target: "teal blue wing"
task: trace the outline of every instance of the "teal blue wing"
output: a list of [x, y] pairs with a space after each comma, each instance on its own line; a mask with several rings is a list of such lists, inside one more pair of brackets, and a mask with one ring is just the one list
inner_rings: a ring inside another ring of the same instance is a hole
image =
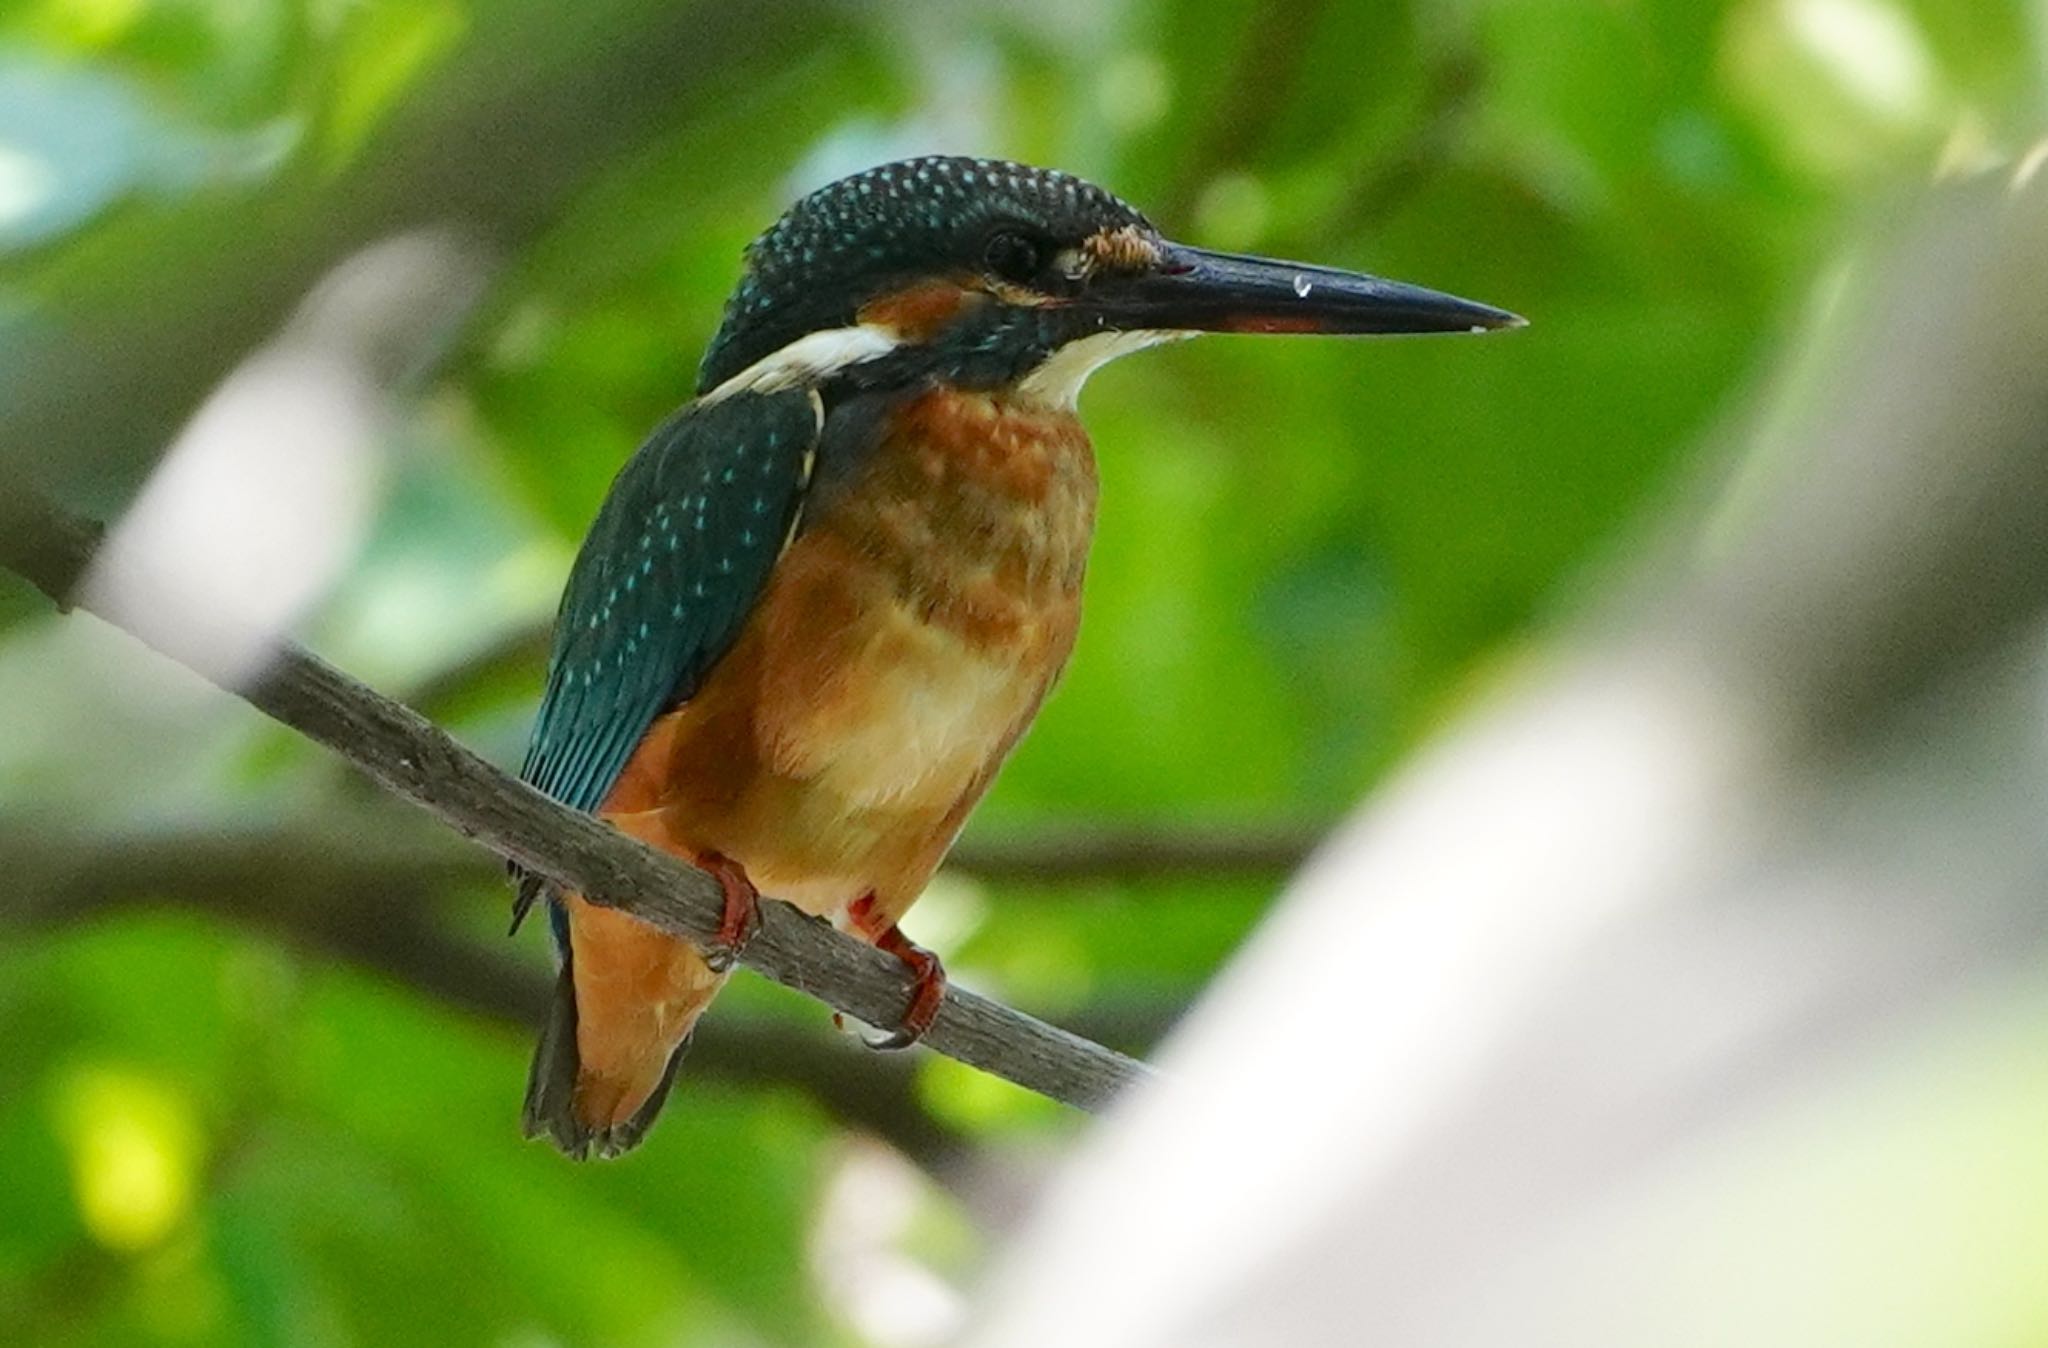
[[[654, 720], [691, 696], [735, 640], [790, 535], [811, 476], [821, 424], [813, 394], [794, 390], [774, 393], [734, 393], [715, 402], [690, 404], [664, 423], [620, 471], [576, 559], [559, 608], [546, 686], [521, 774], [523, 780], [570, 807], [592, 812], [601, 805]], [[523, 913], [539, 887], [523, 883], [518, 910]]]

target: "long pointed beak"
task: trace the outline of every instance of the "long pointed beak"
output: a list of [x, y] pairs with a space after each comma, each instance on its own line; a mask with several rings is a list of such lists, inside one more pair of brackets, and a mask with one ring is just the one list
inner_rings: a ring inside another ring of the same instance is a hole
[[1333, 268], [1168, 244], [1163, 265], [1100, 296], [1105, 318], [1120, 328], [1187, 331], [1364, 334], [1475, 332], [1525, 326], [1526, 320], [1506, 310], [1405, 283]]

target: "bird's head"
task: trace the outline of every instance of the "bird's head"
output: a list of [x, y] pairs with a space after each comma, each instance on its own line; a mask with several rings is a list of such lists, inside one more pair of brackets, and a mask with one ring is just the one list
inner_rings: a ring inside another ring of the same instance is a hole
[[1089, 372], [1113, 356], [1177, 336], [1206, 332], [1369, 334], [1481, 331], [1522, 324], [1506, 311], [1412, 285], [1321, 266], [1209, 251], [1169, 241], [1136, 209], [1099, 187], [1061, 172], [972, 157], [927, 157], [884, 165], [833, 183], [805, 197], [748, 249], [746, 271], [700, 371], [700, 395], [728, 387], [772, 388], [846, 380], [863, 387], [933, 378], [970, 387], [1017, 387], [1053, 403], [1070, 403]]

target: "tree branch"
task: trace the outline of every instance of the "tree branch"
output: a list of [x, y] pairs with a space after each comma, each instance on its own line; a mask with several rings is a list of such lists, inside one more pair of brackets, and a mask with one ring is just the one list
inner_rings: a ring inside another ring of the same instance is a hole
[[[501, 6], [373, 135], [364, 153], [338, 174], [319, 164], [291, 164], [264, 193], [198, 195], [152, 232], [147, 249], [101, 250], [53, 302], [62, 321], [28, 325], [10, 345], [10, 394], [0, 402], [0, 466], [24, 466], [79, 500], [126, 495], [189, 414], [246, 353], [263, 343], [333, 264], [372, 241], [417, 228], [453, 225], [509, 257], [547, 228], [600, 169], [734, 88], [787, 66], [791, 43], [833, 33], [851, 43], [832, 7], [813, 0], [710, 0], [685, 6], [652, 0], [590, 0], [577, 6], [524, 0]], [[12, 501], [0, 492], [0, 525], [9, 525]]]
[[[504, 875], [488, 855], [392, 809], [380, 808], [325, 813], [319, 826], [287, 821], [248, 825], [218, 823], [173, 830], [77, 832], [68, 822], [15, 818], [0, 825], [0, 855], [8, 858], [11, 892], [0, 899], [0, 917], [38, 921], [146, 891], [202, 898], [209, 887], [273, 893], [278, 875], [291, 875], [297, 892], [343, 895], [409, 887], [428, 890], [500, 884]], [[1291, 826], [1099, 827], [1077, 824], [961, 841], [946, 865], [984, 879], [1046, 882], [1278, 873], [1296, 868], [1321, 836], [1317, 829]]]
[[[706, 941], [715, 933], [722, 906], [720, 887], [709, 876], [628, 838], [592, 817], [567, 809], [479, 758], [435, 726], [292, 644], [284, 644], [271, 670], [248, 688], [230, 689], [253, 706], [346, 757], [372, 779], [500, 855], [565, 886], [678, 935]], [[962, 989], [949, 989], [924, 1044], [949, 1056], [1071, 1105], [1093, 1109], [1150, 1073], [1142, 1063]], [[743, 956], [748, 967], [868, 1023], [888, 1025], [900, 1017], [911, 987], [899, 961], [779, 902], [764, 902], [760, 931]], [[0, 561], [64, 606], [97, 548], [97, 527], [19, 492], [12, 527], [0, 535]], [[148, 594], [155, 588], [149, 575], [123, 575], [116, 582], [131, 594]]]
[[[8, 889], [0, 897], [0, 929], [43, 929], [84, 922], [103, 914], [164, 905], [218, 919], [383, 975], [462, 1013], [527, 1027], [540, 1016], [551, 982], [534, 961], [488, 946], [440, 920], [432, 898], [466, 886], [502, 885], [502, 874], [485, 854], [430, 827], [398, 828], [381, 812], [344, 826], [283, 823], [249, 827], [177, 827], [112, 833], [81, 830], [64, 820], [16, 819], [0, 827], [0, 855], [7, 858]], [[781, 1020], [721, 1014], [701, 1026], [688, 1063], [691, 1076], [744, 1086], [801, 1090], [842, 1124], [874, 1134], [944, 1179], [968, 1141], [932, 1118], [914, 1095], [911, 1057], [867, 1054], [845, 1036], [815, 1033]], [[1133, 1049], [1156, 1043], [1183, 1006], [1164, 998], [1086, 1007], [1074, 1014], [1088, 1036]]]
[[[552, 981], [533, 962], [480, 945], [436, 920], [428, 897], [448, 876], [474, 881], [483, 869], [466, 856], [460, 872], [449, 866], [467, 848], [410, 846], [421, 870], [405, 880], [395, 864], [406, 847], [389, 848], [379, 857], [378, 883], [366, 885], [353, 857], [336, 852], [332, 840], [292, 834], [271, 836], [270, 865], [257, 873], [247, 839], [182, 833], [170, 837], [70, 838], [49, 829], [14, 828], [5, 837], [11, 892], [0, 925], [40, 928], [85, 921], [107, 912], [170, 904], [182, 912], [200, 912], [386, 976], [461, 1012], [519, 1026], [532, 1026], [543, 1012]], [[720, 1016], [700, 1031], [688, 1058], [692, 1078], [801, 1090], [842, 1124], [871, 1132], [937, 1174], [962, 1151], [963, 1139], [933, 1119], [914, 1097], [911, 1062], [855, 1052], [840, 1036], [808, 1034], [793, 1026], [754, 1018]]]

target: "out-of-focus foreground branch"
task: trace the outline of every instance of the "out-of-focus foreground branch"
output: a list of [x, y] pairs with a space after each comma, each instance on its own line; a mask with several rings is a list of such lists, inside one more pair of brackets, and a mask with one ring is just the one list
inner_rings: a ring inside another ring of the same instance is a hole
[[[190, 414], [247, 354], [265, 342], [335, 263], [379, 239], [427, 228], [459, 229], [485, 249], [512, 256], [554, 223], [599, 169], [783, 65], [799, 34], [813, 47], [838, 31], [851, 51], [861, 40], [828, 5], [812, 0], [596, 0], [571, 6], [514, 0], [438, 61], [420, 97], [404, 101], [339, 172], [316, 155], [289, 167], [263, 193], [202, 197], [153, 229], [147, 248], [96, 250], [94, 268], [76, 274], [11, 332], [9, 396], [0, 405], [0, 466], [29, 472], [70, 500], [122, 499]], [[0, 492], [0, 527], [6, 527], [14, 497]]]
[[[2040, 1307], [2034, 1250], [2001, 1234], [2038, 1228], [2041, 1185], [2024, 1159], [2040, 1120], [1983, 1083], [2022, 1078], [2039, 1041], [2040, 972], [2048, 955], [2048, 743], [2040, 731], [2048, 645], [2048, 183], [2036, 154], [2007, 182], [1948, 184], [1911, 238], [1866, 250], [1829, 316], [1831, 361], [1802, 360], [1709, 528], [1692, 509], [1650, 566], [1587, 624], [1405, 773], [1325, 850], [1165, 1053], [1169, 1079], [1100, 1132], [1024, 1248], [973, 1348], [1197, 1348], [1250, 1342], [1894, 1344], [2036, 1336], [1998, 1314]], [[1987, 1096], [1974, 1104], [1905, 1093], [1954, 1070]], [[1970, 1063], [1929, 1064], [1928, 1039]], [[1979, 1038], [1950, 1039], [1967, 1009]]]
[[[235, 692], [258, 709], [341, 754], [380, 784], [524, 868], [681, 935], [708, 941], [717, 931], [723, 901], [716, 881], [543, 796], [479, 758], [429, 723], [297, 647], [285, 643], [261, 678]], [[938, 1051], [1069, 1104], [1093, 1109], [1147, 1074], [1141, 1063], [956, 987], [948, 991], [924, 1043]], [[900, 1015], [910, 989], [900, 962], [780, 903], [763, 903], [761, 929], [742, 957], [749, 967], [866, 1022], [887, 1025]], [[60, 603], [68, 602], [95, 555], [97, 530], [46, 504], [22, 501], [18, 492], [14, 526], [0, 535], [0, 560]], [[150, 574], [126, 574], [113, 581], [145, 611], [175, 611], [175, 602], [149, 603], [155, 588]]]

